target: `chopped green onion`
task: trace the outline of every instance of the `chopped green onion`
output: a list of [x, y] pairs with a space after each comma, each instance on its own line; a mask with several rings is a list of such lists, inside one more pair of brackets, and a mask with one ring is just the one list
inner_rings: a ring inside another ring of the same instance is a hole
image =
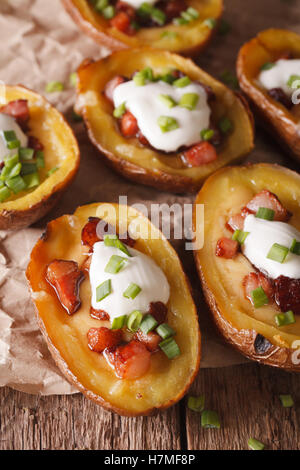
[[146, 315], [145, 315], [141, 323], [140, 327], [141, 331], [145, 334], [147, 334], [155, 328], [158, 324], [158, 323], [152, 315], [148, 314]]
[[179, 104], [179, 106], [190, 110], [194, 110], [196, 107], [199, 99], [199, 95], [195, 93], [187, 93], [183, 95], [182, 94]]
[[154, 79], [153, 72], [151, 68], [150, 67], [146, 67], [146, 68], [136, 73], [135, 74], [133, 78], [134, 83], [138, 86], [144, 86], [147, 80], [149, 81], [153, 81]]
[[177, 104], [176, 102], [171, 96], [163, 94], [159, 94], [161, 95], [158, 95], [159, 100], [165, 105], [169, 108], [172, 108], [176, 106]]
[[37, 172], [37, 165], [34, 163], [23, 163], [21, 172], [22, 176]]
[[96, 289], [96, 301], [99, 302], [108, 296], [111, 292], [111, 279], [108, 279], [99, 285]]
[[114, 318], [112, 322], [111, 329], [120, 329], [126, 324], [127, 320], [127, 315], [124, 315]]
[[176, 79], [176, 78], [172, 73], [168, 72], [169, 73], [166, 73], [159, 78], [160, 80], [170, 84], [174, 84], [173, 83]]
[[231, 31], [231, 27], [230, 23], [229, 23], [223, 19], [220, 22], [218, 30], [218, 34], [224, 36], [227, 34]]
[[188, 8], [187, 8], [186, 12], [194, 19], [198, 19], [199, 17], [199, 13], [195, 8], [191, 7], [190, 7]]
[[269, 299], [264, 290], [261, 286], [251, 291], [250, 295], [252, 299], [254, 307], [257, 308], [259, 308], [269, 303]]
[[47, 93], [60, 92], [64, 90], [64, 86], [62, 82], [56, 81], [51, 81], [46, 85], [45, 90]]
[[21, 171], [22, 166], [21, 163], [18, 163], [11, 168], [7, 177], [7, 179], [9, 179], [19, 175]]
[[176, 333], [167, 323], [163, 323], [156, 328], [156, 332], [164, 339], [166, 339], [170, 337], [175, 335]]
[[127, 260], [126, 258], [116, 255], [112, 255], [105, 268], [104, 271], [111, 274], [117, 274], [124, 266]]
[[166, 20], [166, 14], [161, 10], [157, 8], [152, 8], [151, 15], [151, 19], [160, 26], [162, 26], [165, 24]]
[[131, 299], [135, 299], [137, 296], [141, 291], [142, 290], [141, 287], [134, 283], [131, 283], [125, 291], [124, 290], [123, 296], [126, 298]]
[[165, 31], [161, 33], [161, 38], [164, 39], [174, 39], [179, 35], [174, 31]]
[[3, 202], [8, 199], [11, 195], [11, 191], [5, 186], [0, 189], [0, 202]]
[[229, 132], [233, 129], [233, 125], [229, 118], [225, 117], [221, 118], [218, 124], [218, 126], [220, 130], [223, 134], [227, 134]]
[[168, 132], [169, 132], [178, 128], [179, 128], [179, 125], [176, 119], [172, 117], [164, 116], [160, 116], [157, 121], [157, 122], [163, 133]]
[[115, 15], [115, 8], [111, 5], [109, 5], [102, 10], [102, 15], [103, 15], [105, 19], [112, 19]]
[[75, 72], [71, 73], [69, 77], [69, 81], [71, 85], [71, 86], [76, 87], [77, 85], [77, 74], [78, 73]]
[[285, 408], [290, 408], [294, 406], [294, 401], [291, 395], [279, 395], [282, 405]]
[[290, 250], [292, 253], [297, 255], [300, 256], [300, 242], [299, 242], [295, 239], [294, 239], [290, 248]]
[[269, 251], [268, 255], [267, 253], [267, 258], [277, 262], [282, 263], [284, 262], [289, 252], [289, 248], [286, 247], [277, 243], [274, 243]]
[[205, 428], [217, 428], [219, 429], [221, 427], [219, 417], [217, 413], [217, 412], [214, 411], [204, 410], [201, 415], [201, 426]]
[[265, 446], [264, 444], [254, 438], [249, 438], [248, 443], [249, 448], [252, 450], [264, 450]]
[[220, 79], [227, 85], [230, 86], [234, 89], [238, 89], [239, 87], [239, 83], [237, 77], [231, 72], [227, 70], [226, 70], [220, 75]]
[[202, 412], [204, 409], [205, 401], [205, 397], [206, 396], [202, 395], [198, 397], [189, 396], [188, 399], [188, 408], [196, 412]]
[[180, 78], [175, 80], [173, 83], [174, 86], [180, 88], [182, 88], [188, 86], [191, 82], [190, 78], [186, 76]]
[[192, 15], [189, 14], [187, 10], [182, 12], [181, 13], [181, 17], [189, 23], [190, 22], [194, 20], [192, 19], [194, 19]]
[[20, 147], [21, 144], [19, 140], [13, 140], [15, 141], [11, 141], [7, 142], [7, 148], [10, 150], [16, 149]]
[[180, 355], [180, 350], [178, 345], [174, 339], [175, 338], [169, 337], [171, 338], [168, 338], [159, 343], [159, 346], [168, 358], [169, 359], [173, 359], [178, 356]]
[[249, 234], [249, 232], [245, 232], [242, 230], [236, 230], [232, 236], [232, 239], [238, 241], [239, 244], [243, 244], [244, 243], [246, 239]]
[[295, 89], [300, 87], [300, 75], [291, 75], [288, 81], [287, 80], [287, 85], [291, 88]]
[[125, 101], [124, 103], [123, 101], [123, 103], [116, 108], [115, 108], [113, 112], [113, 116], [116, 118], [119, 118], [123, 116], [126, 111]]
[[138, 8], [137, 13], [138, 15], [144, 17], [149, 17], [151, 14], [153, 7], [149, 3], [145, 2]]
[[136, 310], [137, 311], [133, 311], [129, 316], [127, 322], [127, 327], [130, 331], [135, 332], [138, 330], [142, 321], [143, 317], [142, 313], [140, 311]]
[[211, 139], [214, 135], [214, 130], [212, 129], [203, 129], [200, 133], [200, 135], [202, 139], [203, 140], [207, 141], [211, 140]]
[[204, 20], [204, 24], [210, 28], [212, 29], [216, 26], [216, 22], [217, 23], [215, 18], [206, 18], [208, 19]]
[[3, 135], [6, 142], [13, 142], [17, 140], [17, 137], [15, 131], [11, 130], [7, 131], [3, 131]]
[[16, 194], [25, 189], [26, 188], [26, 184], [24, 180], [20, 175], [13, 177], [6, 180], [6, 185]]
[[260, 70], [263, 71], [269, 70], [275, 66], [275, 64], [271, 62], [266, 62], [266, 63], [262, 65]]
[[10, 169], [16, 165], [18, 162], [19, 164], [19, 155], [17, 154], [13, 154], [15, 155], [10, 155], [4, 158], [5, 167], [8, 169]]
[[103, 12], [101, 11], [109, 5], [109, 1], [107, 0], [96, 0], [94, 3], [94, 8], [99, 12]]
[[28, 148], [23, 148], [22, 146], [19, 150], [19, 155], [21, 160], [29, 160], [33, 159], [34, 155], [34, 149]]
[[39, 175], [38, 172], [36, 172], [34, 173], [28, 174], [23, 177], [28, 190], [29, 189], [38, 186], [40, 183]]
[[174, 18], [173, 21], [174, 24], [180, 26], [185, 25], [189, 23], [190, 22], [185, 19], [181, 17], [178, 18]]
[[105, 246], [112, 246], [118, 249], [126, 254], [130, 257], [132, 256], [129, 251], [125, 244], [122, 243], [122, 242], [117, 235], [113, 234], [108, 234], [104, 236], [104, 242]]
[[[45, 166], [44, 152], [39, 150], [39, 151], [36, 152], [36, 164], [38, 169], [46, 167]], [[48, 174], [53, 174], [49, 172], [55, 172], [58, 168], [59, 167], [55, 167], [51, 170], [49, 170], [49, 171]]]
[[296, 322], [295, 317], [293, 311], [289, 311], [285, 313], [282, 313], [275, 315], [274, 319], [278, 327], [285, 326], [292, 324], [293, 324]]
[[267, 208], [263, 207], [259, 207], [259, 208], [255, 216], [255, 217], [260, 218], [266, 220], [272, 221], [274, 220], [275, 212], [274, 210]]
[[58, 170], [59, 168], [60, 167], [56, 166], [52, 168], [47, 172], [47, 175], [50, 176]]

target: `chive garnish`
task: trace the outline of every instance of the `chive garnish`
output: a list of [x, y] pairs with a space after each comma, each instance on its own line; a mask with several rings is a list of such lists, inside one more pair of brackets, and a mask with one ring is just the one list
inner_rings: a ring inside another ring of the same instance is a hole
[[166, 339], [170, 337], [175, 335], [176, 333], [167, 323], [163, 323], [156, 328], [156, 332], [163, 338], [161, 339]]
[[176, 102], [171, 96], [163, 94], [159, 94], [161, 95], [158, 95], [159, 100], [166, 106], [169, 108], [172, 108], [176, 106], [177, 104]]
[[135, 332], [138, 330], [143, 318], [143, 316], [141, 312], [137, 310], [135, 311], [133, 311], [129, 316], [127, 320], [127, 327], [131, 332]]
[[232, 236], [232, 239], [236, 241], [238, 241], [239, 244], [243, 244], [244, 243], [246, 239], [249, 234], [249, 232], [245, 232], [242, 230], [236, 230]]
[[[36, 160], [37, 168], [43, 168], [45, 167], [44, 152], [39, 150], [39, 151], [36, 152]], [[56, 171], [55, 169], [58, 169], [58, 167], [54, 167], [54, 170], [55, 171]]]
[[287, 85], [291, 88], [295, 89], [300, 87], [300, 75], [291, 75], [287, 82]]
[[168, 358], [169, 359], [173, 359], [178, 356], [180, 355], [180, 350], [178, 345], [174, 339], [175, 338], [169, 337], [171, 338], [166, 339], [159, 343], [159, 346]]
[[47, 93], [60, 92], [64, 90], [64, 86], [62, 82], [58, 81], [51, 81], [46, 85], [45, 90]]
[[15, 155], [9, 155], [4, 158], [4, 160], [5, 168], [10, 169], [14, 166], [19, 162], [19, 155], [17, 154], [13, 154]]
[[300, 256], [300, 242], [299, 242], [295, 239], [293, 239], [293, 241], [291, 245], [290, 250], [292, 253], [297, 255]]
[[117, 235], [113, 234], [108, 234], [104, 236], [104, 242], [105, 246], [112, 246], [119, 249], [120, 251], [124, 252], [127, 256], [131, 257], [132, 256], [129, 251], [125, 244], [122, 243], [122, 242]]
[[111, 329], [120, 329], [124, 327], [127, 321], [127, 315], [123, 315], [118, 317], [117, 317], [113, 319], [111, 327]]
[[0, 202], [3, 202], [8, 199], [11, 195], [11, 191], [5, 186], [0, 189]]
[[211, 140], [211, 139], [214, 135], [214, 130], [212, 129], [203, 129], [200, 133], [200, 135], [202, 139], [202, 140], [207, 141]]
[[146, 315], [145, 315], [141, 323], [140, 327], [141, 331], [145, 334], [147, 334], [155, 328], [158, 324], [158, 323], [152, 315], [148, 314]]
[[201, 415], [201, 426], [205, 428], [217, 428], [219, 429], [221, 427], [220, 422], [219, 416], [218, 416], [217, 412], [208, 410], [204, 410]]
[[203, 23], [211, 29], [213, 29], [216, 25], [216, 19], [214, 18], [207, 18]]
[[259, 308], [269, 303], [269, 299], [264, 290], [261, 286], [251, 291], [250, 295], [252, 299], [254, 307], [257, 308]]
[[14, 177], [13, 177], [6, 180], [6, 185], [16, 194], [25, 189], [26, 188], [26, 184], [23, 178], [19, 175]]
[[274, 318], [277, 326], [279, 327], [288, 325], [293, 324], [296, 322], [295, 317], [293, 311], [292, 312], [291, 310], [284, 313], [277, 314]]
[[197, 397], [189, 396], [188, 399], [188, 408], [196, 412], [201, 412], [204, 410], [205, 402], [205, 397], [206, 396], [202, 395]]
[[279, 397], [281, 401], [283, 407], [286, 408], [290, 408], [294, 406], [294, 401], [291, 395], [287, 394], [288, 395], [279, 395]]
[[190, 16], [191, 18], [195, 19], [199, 18], [199, 13], [195, 8], [191, 7], [189, 7], [189, 9], [188, 7], [186, 11]]
[[96, 301], [99, 302], [108, 296], [111, 292], [111, 279], [108, 279], [99, 285], [96, 289]]
[[33, 173], [25, 175], [24, 176], [23, 178], [28, 189], [38, 186], [40, 184], [40, 180], [38, 172], [34, 172], [36, 173]]
[[182, 96], [180, 100], [179, 105], [179, 106], [190, 110], [194, 110], [196, 107], [200, 96], [195, 93], [187, 93], [183, 95]]
[[185, 19], [181, 17], [177, 17], [179, 18], [174, 18], [173, 21], [174, 24], [180, 26], [185, 25], [189, 23], [190, 22]]
[[60, 167], [56, 166], [52, 168], [47, 172], [47, 175], [50, 176], [58, 170], [59, 168]]
[[225, 117], [221, 118], [218, 124], [218, 126], [220, 130], [223, 134], [227, 134], [229, 132], [233, 129], [233, 125], [229, 118]]
[[255, 216], [255, 217], [260, 218], [266, 220], [272, 221], [274, 220], [275, 212], [274, 210], [267, 208], [263, 207], [259, 207], [259, 208]]
[[34, 163], [26, 163], [28, 162], [24, 163], [23, 162], [21, 172], [22, 176], [25, 175], [31, 174], [37, 172], [37, 165]]
[[113, 116], [116, 118], [119, 118], [123, 116], [126, 111], [125, 101], [124, 103], [123, 101], [123, 103], [116, 108], [115, 108], [113, 112]]
[[126, 258], [116, 255], [112, 255], [107, 264], [104, 270], [106, 272], [112, 274], [117, 274], [124, 266], [127, 260]]
[[17, 140], [17, 137], [15, 131], [11, 130], [7, 130], [9, 131], [3, 131], [3, 135], [6, 142], [12, 142]]
[[142, 290], [141, 287], [134, 283], [131, 283], [125, 291], [124, 290], [123, 296], [126, 298], [131, 299], [135, 299], [137, 296], [141, 291]]
[[19, 147], [19, 156], [21, 160], [32, 160], [34, 156], [34, 149], [29, 148], [25, 148], [21, 147], [20, 149]]
[[234, 74], [228, 70], [226, 70], [220, 75], [220, 79], [227, 85], [230, 86], [234, 89], [238, 89], [239, 87], [239, 83], [237, 78], [235, 74]]
[[162, 26], [165, 24], [166, 20], [166, 14], [161, 10], [157, 8], [152, 8], [151, 17], [152, 20], [160, 26]]
[[111, 5], [106, 6], [108, 7], [103, 8], [102, 13], [105, 19], [112, 19], [115, 15], [115, 8]]
[[103, 9], [109, 5], [109, 0], [98, 0], [94, 1], [94, 7], [97, 11], [102, 12]]
[[186, 76], [180, 78], [175, 80], [173, 83], [174, 86], [178, 88], [182, 88], [188, 86], [191, 82], [190, 78]]
[[254, 438], [249, 438], [248, 443], [249, 448], [252, 450], [264, 450], [265, 446], [265, 445], [256, 439]]
[[69, 77], [69, 81], [71, 86], [76, 87], [77, 85], [77, 74], [78, 73], [74, 72], [72, 73], [71, 73]]
[[165, 31], [161, 33], [161, 38], [164, 39], [174, 39], [179, 35], [174, 31]]
[[160, 116], [157, 121], [157, 122], [163, 133], [169, 132], [178, 128], [179, 128], [179, 125], [176, 119], [172, 117], [164, 116]]
[[263, 71], [269, 70], [275, 66], [275, 64], [271, 62], [268, 62], [262, 65], [260, 70]]
[[277, 243], [274, 243], [270, 249], [267, 255], [267, 258], [280, 263], [282, 264], [285, 260], [289, 252], [289, 248], [286, 247]]

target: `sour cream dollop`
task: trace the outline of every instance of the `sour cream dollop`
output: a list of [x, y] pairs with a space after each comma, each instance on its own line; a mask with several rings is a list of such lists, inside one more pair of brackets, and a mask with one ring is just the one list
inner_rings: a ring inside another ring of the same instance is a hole
[[294, 89], [287, 85], [287, 83], [292, 75], [296, 75], [300, 76], [300, 59], [280, 59], [274, 63], [273, 67], [268, 70], [261, 71], [258, 78], [259, 83], [266, 89], [269, 90], [275, 88], [281, 88], [287, 95], [291, 96], [295, 89]]
[[19, 125], [17, 123], [14, 118], [3, 113], [0, 113], [0, 161], [3, 161], [6, 156], [10, 155], [14, 155], [17, 151], [15, 149], [11, 150], [7, 149], [7, 145], [4, 136], [4, 131], [14, 131], [18, 140], [20, 141], [22, 147], [27, 147], [28, 142], [28, 138], [23, 132]]
[[[143, 0], [126, 0], [125, 3], [131, 6], [136, 9], [140, 8], [145, 1]], [[147, 0], [147, 4], [152, 5], [153, 5], [159, 1], [157, 0]]]
[[295, 279], [300, 279], [300, 256], [294, 254], [289, 252], [284, 262], [280, 263], [276, 261], [266, 258], [269, 252], [274, 243], [290, 248], [294, 239], [300, 242], [300, 232], [294, 227], [287, 223], [266, 220], [258, 218], [253, 215], [248, 215], [245, 220], [244, 227], [244, 231], [250, 232], [242, 246], [243, 253], [256, 268], [267, 274], [270, 278], [275, 279], [282, 275]]
[[[115, 107], [117, 107], [125, 102], [126, 108], [135, 116], [140, 130], [154, 148], [167, 152], [177, 151], [181, 146], [190, 146], [197, 143], [201, 140], [200, 134], [202, 130], [209, 128], [211, 110], [207, 102], [207, 95], [204, 89], [200, 84], [192, 83], [182, 88], [178, 88], [162, 81], [148, 83], [143, 86], [137, 86], [132, 79], [116, 87], [113, 93], [113, 99]], [[198, 94], [199, 98], [195, 109], [191, 110], [181, 107], [178, 105], [171, 108], [167, 107], [159, 98], [160, 95], [168, 95], [178, 104], [181, 97], [188, 93]], [[163, 133], [157, 122], [160, 116], [168, 116], [176, 119], [179, 125], [178, 129]]]
[[[163, 272], [151, 258], [137, 250], [132, 248], [127, 248], [132, 256], [128, 257], [125, 253], [114, 247], [105, 246], [104, 242], [96, 242], [94, 246], [90, 268], [90, 279], [92, 294], [92, 308], [102, 310], [109, 314], [111, 321], [117, 317], [130, 314], [133, 310], [139, 310], [143, 313], [148, 312], [150, 303], [160, 301], [165, 304], [169, 301], [170, 289], [166, 276]], [[112, 255], [117, 255], [126, 258], [126, 264], [118, 273], [114, 274], [106, 273], [105, 268]], [[112, 292], [105, 298], [97, 303], [96, 298], [96, 290], [98, 286], [110, 278]], [[124, 291], [128, 288], [131, 283], [135, 283], [141, 288], [141, 292], [133, 299], [128, 299], [123, 296]]]

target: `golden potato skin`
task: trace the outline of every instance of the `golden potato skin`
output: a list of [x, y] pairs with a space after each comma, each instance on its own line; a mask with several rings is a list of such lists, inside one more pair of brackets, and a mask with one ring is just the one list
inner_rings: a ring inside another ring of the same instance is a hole
[[[39, 325], [55, 361], [67, 379], [89, 398], [106, 409], [125, 416], [149, 415], [175, 404], [187, 391], [198, 371], [200, 359], [200, 333], [196, 309], [190, 292], [190, 288], [179, 259], [175, 251], [157, 228], [152, 225], [147, 218], [132, 208], [110, 204], [116, 210], [120, 209], [116, 216], [110, 212], [105, 214], [106, 203], [79, 207], [73, 215], [66, 215], [49, 223], [46, 232], [33, 249], [27, 271], [27, 276], [35, 305]], [[88, 277], [80, 285], [81, 307], [73, 316], [67, 315], [57, 298], [53, 290], [45, 280], [45, 268], [50, 261], [55, 258], [76, 260], [80, 267], [86, 258], [81, 246], [81, 231], [89, 216], [99, 216], [100, 209], [102, 218], [109, 222], [122, 225], [122, 233], [131, 224], [138, 223], [141, 228], [141, 233], [151, 229], [151, 239], [139, 238], [136, 242], [136, 248], [151, 256], [164, 271], [169, 281], [171, 293], [168, 305], [169, 310], [168, 322], [177, 332], [176, 339], [181, 350], [181, 355], [173, 361], [168, 360], [161, 351], [151, 357], [151, 367], [148, 373], [137, 381], [119, 380], [101, 355], [93, 352], [88, 348], [86, 334], [89, 328], [110, 325], [91, 318], [89, 311], [91, 295]], [[128, 215], [127, 221], [124, 214]]]
[[[170, 24], [164, 27], [154, 28], [143, 28], [133, 36], [129, 36], [109, 26], [109, 21], [102, 18], [86, 0], [62, 0], [63, 5], [74, 21], [82, 31], [88, 35], [96, 42], [107, 47], [112, 51], [148, 46], [180, 53], [188, 56], [197, 54], [205, 48], [212, 38], [217, 29], [217, 25], [213, 28], [209, 27], [202, 22], [208, 18], [214, 19], [218, 23], [223, 11], [223, 0], [207, 0], [203, 1], [195, 0], [187, 0], [188, 5], [199, 11], [199, 18], [190, 24], [183, 27]], [[178, 37], [171, 39], [161, 38], [163, 31], [172, 31], [177, 33]]]
[[[42, 178], [41, 184], [36, 188], [30, 191], [25, 191], [16, 195], [10, 200], [0, 203], [0, 230], [10, 230], [21, 229], [34, 223], [52, 209], [74, 178], [78, 170], [80, 159], [79, 147], [72, 131], [62, 114], [53, 107], [40, 95], [22, 86], [13, 86], [5, 85], [5, 98], [7, 102], [19, 99], [28, 99], [30, 112], [29, 129], [29, 134], [34, 135], [44, 144], [45, 162], [46, 168], [40, 171]], [[47, 171], [55, 166], [60, 166], [59, 170], [47, 178]], [[46, 121], [48, 129], [43, 128]]]
[[257, 37], [246, 43], [239, 51], [237, 63], [237, 74], [241, 88], [250, 101], [254, 110], [262, 124], [266, 129], [281, 145], [292, 157], [299, 161], [300, 159], [300, 140], [298, 128], [299, 116], [293, 113], [284, 106], [272, 99], [267, 92], [262, 89], [256, 84], [255, 80], [259, 73], [262, 65], [267, 62], [271, 62], [279, 58], [281, 54], [291, 51], [296, 58], [300, 56], [300, 35], [287, 30], [277, 29], [268, 29], [258, 34]]
[[[248, 106], [244, 99], [230, 90], [223, 84], [214, 79], [199, 68], [190, 60], [169, 52], [151, 49], [136, 49], [116, 52], [98, 62], [84, 61], [78, 71], [77, 96], [77, 112], [81, 113], [85, 121], [90, 139], [98, 149], [108, 164], [121, 174], [133, 181], [152, 186], [160, 190], [171, 191], [178, 193], [198, 191], [204, 179], [220, 167], [237, 160], [252, 150], [254, 137], [253, 118]], [[172, 67], [180, 69], [194, 80], [198, 80], [211, 86], [217, 98], [212, 105], [212, 114], [217, 121], [226, 114], [235, 126], [232, 133], [224, 139], [224, 143], [220, 149], [217, 160], [203, 166], [190, 168], [184, 167], [178, 156], [169, 157], [162, 152], [143, 147], [135, 138], [128, 139], [121, 135], [115, 119], [112, 114], [112, 106], [102, 93], [107, 82], [118, 74], [128, 76], [149, 65], [158, 73], [163, 71], [167, 67]]]
[[[300, 210], [295, 198], [300, 199], [300, 175], [279, 165], [263, 164], [254, 164], [241, 167], [230, 167], [219, 170], [206, 181], [196, 198], [195, 204], [205, 204], [205, 220], [204, 227], [196, 227], [195, 212], [193, 221], [194, 231], [204, 230], [204, 247], [194, 252], [195, 261], [207, 303], [211, 311], [215, 324], [225, 340], [246, 357], [261, 363], [291, 371], [300, 372], [300, 364], [296, 364], [291, 357], [300, 346], [300, 319], [296, 318], [296, 324], [288, 327], [278, 328], [272, 318], [278, 311], [271, 307], [264, 311], [265, 307], [261, 309], [254, 309], [248, 300], [240, 299], [235, 288], [228, 286], [224, 277], [224, 271], [228, 274], [229, 282], [239, 284], [240, 296], [243, 297], [242, 278], [238, 281], [230, 275], [234, 266], [234, 272], [250, 272], [254, 269], [241, 253], [235, 260], [230, 260], [230, 267], [226, 268], [226, 261], [219, 258], [214, 254], [218, 235], [225, 232], [221, 225], [228, 220], [228, 214], [232, 215], [248, 202], [250, 198], [264, 188], [276, 193], [283, 204], [293, 212], [293, 224], [300, 230]], [[242, 197], [239, 204], [237, 199], [230, 200], [230, 191], [241, 193]], [[221, 196], [216, 196], [215, 187], [220, 188]], [[294, 341], [299, 341], [298, 346], [294, 350], [292, 346]], [[222, 207], [218, 213], [218, 205]]]

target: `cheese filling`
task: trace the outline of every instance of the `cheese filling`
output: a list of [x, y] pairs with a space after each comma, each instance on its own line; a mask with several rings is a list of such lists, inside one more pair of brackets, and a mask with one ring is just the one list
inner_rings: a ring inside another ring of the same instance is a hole
[[[115, 247], [111, 246], [107, 246], [102, 242], [96, 242], [94, 246], [90, 268], [90, 281], [92, 293], [92, 307], [97, 310], [104, 310], [110, 317], [111, 321], [115, 318], [124, 315], [128, 315], [135, 310], [139, 310], [143, 314], [149, 310], [149, 303], [159, 301], [165, 304], [169, 301], [170, 289], [166, 276], [163, 272], [151, 258], [137, 250], [128, 247], [128, 250], [132, 256], [130, 257]], [[126, 259], [125, 265], [120, 271], [115, 274], [105, 272], [105, 268], [113, 255], [121, 256]], [[97, 287], [109, 279], [111, 280], [111, 293], [101, 301], [97, 302]], [[134, 299], [124, 297], [124, 293], [131, 283], [136, 284], [142, 289]]]
[[242, 246], [243, 253], [256, 268], [265, 273], [273, 280], [282, 275], [294, 279], [300, 279], [300, 256], [290, 252], [287, 255], [283, 263], [267, 258], [268, 253], [275, 243], [285, 247], [290, 248], [295, 239], [300, 243], [300, 232], [290, 224], [276, 221], [270, 221], [258, 218], [253, 215], [249, 215], [245, 218], [244, 227], [244, 232], [250, 232]]
[[[209, 128], [211, 111], [207, 101], [207, 95], [203, 87], [199, 84], [192, 82], [186, 86], [182, 87], [177, 87], [173, 85], [162, 81], [146, 83], [144, 86], [137, 86], [133, 80], [131, 80], [116, 87], [113, 93], [113, 99], [115, 108], [125, 103], [126, 109], [130, 111], [135, 117], [141, 132], [155, 149], [161, 150], [167, 152], [173, 152], [184, 146], [188, 147], [200, 142], [202, 140], [200, 135], [201, 131]], [[161, 119], [170, 118], [175, 125], [163, 130], [159, 123]], [[183, 105], [186, 97], [187, 99], [191, 98], [195, 99], [193, 109], [189, 109]], [[171, 99], [173, 103], [171, 107], [167, 106]]]
[[270, 64], [270, 68], [267, 70], [262, 70], [257, 78], [259, 82], [262, 87], [268, 90], [276, 88], [280, 88], [290, 97], [295, 90], [291, 85], [293, 81], [291, 77], [295, 76], [295, 79], [298, 75], [298, 80], [300, 80], [300, 59], [281, 59], [272, 64]]
[[7, 147], [7, 143], [4, 136], [4, 131], [14, 131], [18, 140], [20, 141], [20, 147], [27, 147], [28, 141], [27, 137], [22, 130], [13, 117], [7, 115], [3, 113], [0, 113], [0, 161], [3, 161], [6, 156], [13, 155], [18, 152], [14, 149], [9, 150]]

